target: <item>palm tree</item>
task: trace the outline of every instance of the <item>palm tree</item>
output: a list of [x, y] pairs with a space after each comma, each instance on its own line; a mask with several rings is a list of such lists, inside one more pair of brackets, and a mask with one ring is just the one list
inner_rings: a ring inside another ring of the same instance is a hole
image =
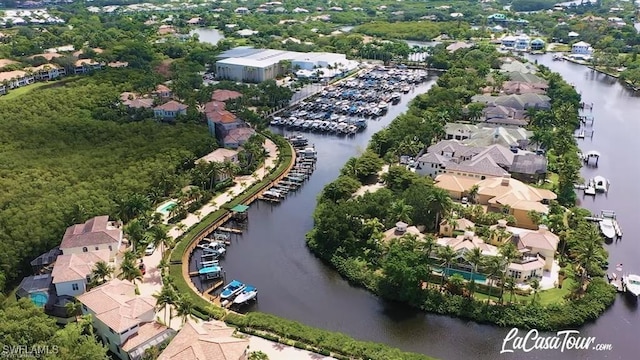
[[[520, 258], [520, 253], [512, 242], [506, 242], [500, 247], [499, 251], [504, 260], [504, 264], [505, 268], [504, 267], [505, 274], [509, 266], [513, 261]], [[502, 281], [501, 287], [500, 298], [502, 301], [504, 290], [506, 285], [506, 281]], [[513, 280], [513, 277], [507, 278]]]
[[477, 184], [474, 184], [469, 190], [468, 192], [469, 200], [472, 204], [475, 204], [477, 195], [478, 195], [479, 188]]
[[238, 165], [231, 161], [225, 161], [222, 165], [222, 172], [225, 176], [227, 178], [232, 178], [237, 174], [240, 169], [239, 169]]
[[134, 284], [136, 280], [142, 280], [142, 273], [138, 266], [137, 266], [135, 261], [125, 258], [120, 266], [120, 273], [118, 277], [121, 279], [130, 281]]
[[129, 241], [132, 246], [133, 251], [135, 252], [138, 244], [144, 239], [145, 229], [142, 223], [139, 219], [135, 219], [130, 222], [124, 227], [124, 231]]
[[441, 285], [443, 285], [448, 273], [449, 273], [451, 263], [456, 256], [456, 253], [451, 246], [447, 245], [438, 249], [438, 256], [442, 262], [446, 269], [446, 271], [443, 271], [442, 274]]
[[540, 282], [537, 278], [533, 278], [530, 283], [530, 285], [533, 291], [533, 295], [532, 304], [536, 302], [537, 301], [538, 293], [539, 289], [540, 291]]
[[[178, 296], [176, 290], [170, 284], [165, 284], [162, 288], [160, 292], [152, 295], [156, 300], [156, 308], [159, 312], [159, 310], [165, 309], [165, 320], [165, 324], [167, 324], [172, 320], [171, 306], [177, 304]], [[166, 319], [167, 313], [169, 316], [169, 320]], [[166, 310], [168, 306], [168, 313]]]
[[390, 212], [392, 217], [392, 221], [401, 221], [407, 223], [411, 223], [410, 215], [412, 214], [413, 210], [412, 206], [405, 203], [404, 199], [400, 199], [395, 201], [391, 204]]
[[488, 296], [487, 304], [489, 304], [491, 298], [492, 292], [493, 286], [494, 288], [496, 278], [499, 278], [503, 283], [504, 271], [505, 269], [504, 258], [497, 256], [493, 256], [488, 258], [487, 262], [485, 264], [485, 270], [488, 276], [490, 288]]
[[148, 241], [156, 247], [160, 248], [162, 254], [164, 254], [165, 247], [171, 239], [167, 234], [167, 230], [164, 226], [160, 225], [154, 225], [147, 231], [146, 236]]
[[182, 318], [182, 324], [185, 324], [189, 317], [193, 317], [194, 304], [191, 298], [183, 296], [179, 298], [176, 304], [176, 315]]
[[509, 304], [510, 303], [512, 303], [516, 287], [515, 279], [513, 277], [509, 276], [510, 277], [507, 277], [504, 283], [504, 288], [510, 292]]
[[65, 308], [67, 313], [67, 315], [76, 317], [77, 321], [78, 317], [82, 315], [82, 305], [79, 301], [75, 300], [71, 301], [70, 301], [65, 304]]
[[439, 223], [440, 219], [442, 215], [449, 212], [452, 206], [452, 202], [450, 196], [446, 191], [435, 187], [431, 190], [429, 206], [430, 204], [430, 211], [435, 213], [435, 227], [437, 230]]
[[484, 256], [481, 249], [477, 247], [468, 252], [464, 255], [465, 260], [469, 262], [472, 266], [471, 277], [471, 284], [470, 291], [472, 297], [475, 290], [475, 274], [477, 273], [479, 265], [483, 262]]
[[426, 282], [427, 288], [430, 286], [430, 280], [432, 272], [431, 263], [432, 265], [432, 260], [431, 256], [436, 242], [435, 238], [429, 234], [424, 237], [422, 242], [420, 242], [420, 249], [422, 250], [424, 258], [423, 262], [424, 264], [427, 276]]
[[98, 285], [102, 284], [109, 279], [112, 275], [114, 271], [113, 267], [104, 261], [100, 261], [95, 264], [92, 273], [94, 279]]

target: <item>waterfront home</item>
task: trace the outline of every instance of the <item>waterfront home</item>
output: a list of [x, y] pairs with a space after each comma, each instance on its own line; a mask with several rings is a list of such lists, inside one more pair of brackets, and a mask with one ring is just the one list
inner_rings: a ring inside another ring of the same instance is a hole
[[211, 98], [212, 101], [220, 102], [224, 102], [242, 97], [242, 93], [235, 91], [223, 89], [218, 89], [213, 92]]
[[66, 73], [65, 69], [53, 64], [43, 64], [37, 67], [27, 68], [34, 76], [35, 80], [46, 81], [53, 80], [65, 75]]
[[547, 83], [536, 83], [517, 81], [505, 81], [501, 87], [501, 91], [505, 94], [509, 95], [513, 94], [517, 94], [517, 95], [530, 93], [541, 94], [546, 94], [548, 87]]
[[583, 41], [580, 41], [573, 44], [572, 43], [571, 50], [571, 54], [574, 55], [592, 55], [593, 49], [590, 44]]
[[479, 125], [456, 123], [447, 123], [444, 128], [445, 135], [445, 139], [450, 140], [457, 140], [465, 145], [479, 147], [484, 147], [492, 145], [501, 145], [507, 148], [512, 149], [516, 148], [523, 149], [527, 148], [530, 142], [529, 140], [533, 135], [533, 131], [527, 130], [523, 128], [509, 128], [498, 126]]
[[524, 34], [520, 34], [522, 35], [517, 36], [516, 41], [514, 46], [514, 50], [524, 52], [529, 50], [530, 44], [530, 37]]
[[249, 127], [240, 127], [230, 130], [223, 138], [222, 145], [229, 148], [236, 149], [241, 146], [248, 141], [248, 139], [256, 133], [255, 130]]
[[514, 48], [517, 40], [518, 39], [514, 36], [509, 35], [505, 36], [501, 39], [500, 40], [502, 48], [509, 49]]
[[468, 196], [469, 192], [475, 184], [479, 188], [475, 199], [476, 203], [486, 206], [486, 211], [502, 213], [515, 216], [516, 225], [523, 228], [532, 229], [538, 228], [528, 215], [529, 211], [534, 211], [543, 214], [548, 214], [548, 202], [557, 198], [556, 194], [549, 190], [532, 187], [507, 175], [500, 177], [491, 177], [481, 180], [447, 173], [439, 175], [435, 178], [435, 186], [447, 191], [452, 198], [459, 200], [463, 197]]
[[97, 216], [89, 220], [82, 224], [76, 224], [67, 228], [63, 237], [60, 247], [62, 254], [66, 255], [82, 253], [107, 249], [110, 251], [110, 259], [113, 259], [117, 253], [121, 245], [123, 237], [123, 233], [118, 223], [109, 220], [108, 215]]
[[509, 78], [510, 81], [527, 83], [532, 84], [541, 84], [540, 86], [544, 85], [548, 87], [547, 81], [540, 77], [532, 73], [527, 72], [516, 71], [506, 72], [505, 73]]
[[166, 343], [175, 334], [174, 330], [155, 322], [156, 313], [155, 308], [156, 300], [151, 296], [136, 296], [136, 285], [124, 280], [114, 279], [79, 296], [76, 298], [82, 305], [82, 314], [91, 315], [96, 335], [100, 338], [105, 346], [121, 360], [137, 360], [142, 358], [146, 349]]
[[[239, 162], [238, 155], [238, 151], [231, 149], [219, 148], [197, 160], [196, 163], [200, 162], [209, 163], [215, 162], [223, 164], [229, 162], [236, 164], [240, 163]], [[228, 179], [232, 177], [232, 174], [225, 172], [219, 172], [216, 176], [216, 181], [223, 181]]]
[[393, 228], [386, 230], [383, 234], [383, 242], [388, 242], [394, 239], [399, 238], [406, 234], [411, 234], [417, 237], [417, 239], [424, 239], [424, 234], [415, 226], [409, 226], [408, 224], [401, 221], [398, 221]]
[[538, 109], [549, 109], [551, 105], [550, 99], [547, 95], [531, 93], [527, 93], [525, 94], [518, 94], [494, 96], [485, 94], [476, 95], [472, 96], [471, 101], [474, 102], [480, 102], [489, 105], [499, 105], [513, 108], [519, 110], [526, 110], [531, 108]]
[[216, 321], [196, 322], [189, 319], [159, 356], [157, 360], [247, 360], [249, 352], [249, 338], [234, 336], [235, 329], [227, 326], [223, 321]]
[[484, 121], [488, 124], [499, 126], [512, 126], [523, 127], [528, 124], [528, 120], [524, 111], [509, 107], [498, 105], [488, 105], [483, 110]]
[[[497, 247], [486, 243], [472, 231], [466, 230], [464, 234], [453, 237], [442, 237], [437, 239], [436, 244], [443, 247], [450, 246], [456, 253], [456, 262], [459, 264], [466, 261], [464, 258], [465, 253], [471, 251], [475, 248], [479, 248], [484, 256], [497, 256], [499, 253]], [[469, 269], [472, 267], [468, 264]]]
[[163, 121], [171, 120], [175, 120], [179, 115], [186, 115], [188, 106], [174, 100], [167, 101], [167, 103], [157, 106], [153, 109], [155, 117]]
[[530, 49], [533, 51], [542, 51], [546, 49], [546, 45], [544, 41], [542, 39], [538, 38], [535, 39], [530, 42]]
[[498, 13], [494, 13], [494, 14], [488, 16], [487, 18], [489, 21], [498, 22], [506, 22], [507, 20], [507, 18], [505, 14]]
[[[520, 61], [510, 58], [504, 58], [503, 63], [500, 67], [500, 72], [508, 73], [515, 72], [519, 72], [525, 74], [535, 74], [538, 70], [536, 66], [532, 64], [528, 63], [524, 63]], [[515, 47], [515, 42], [514, 45]], [[528, 47], [528, 42], [527, 45]]]
[[91, 276], [96, 263], [101, 262], [109, 263], [110, 254], [108, 249], [105, 249], [96, 251], [65, 255], [59, 255], [56, 260], [51, 274], [53, 278], [53, 282], [57, 296], [76, 296], [85, 293], [88, 285], [91, 280]]
[[439, 235], [447, 237], [453, 237], [454, 231], [467, 231], [475, 229], [475, 223], [465, 218], [460, 218], [452, 221], [445, 219], [440, 222], [439, 227]]
[[507, 242], [511, 241], [521, 253], [526, 254], [531, 257], [536, 257], [543, 261], [542, 268], [547, 271], [552, 269], [555, 255], [559, 242], [559, 237], [550, 231], [543, 225], [539, 225], [537, 229], [527, 229], [511, 226], [507, 226], [506, 220], [500, 220], [497, 224], [490, 227], [491, 232], [493, 235], [490, 239], [491, 244], [499, 246]]

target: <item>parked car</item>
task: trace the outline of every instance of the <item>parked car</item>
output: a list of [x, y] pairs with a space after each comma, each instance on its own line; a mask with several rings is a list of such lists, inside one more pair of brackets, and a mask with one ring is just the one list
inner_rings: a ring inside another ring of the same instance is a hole
[[149, 244], [145, 249], [145, 255], [148, 256], [152, 255], [154, 253], [155, 249], [155, 248], [154, 244]]
[[463, 205], [467, 205], [469, 202], [467, 197], [462, 197], [461, 202]]

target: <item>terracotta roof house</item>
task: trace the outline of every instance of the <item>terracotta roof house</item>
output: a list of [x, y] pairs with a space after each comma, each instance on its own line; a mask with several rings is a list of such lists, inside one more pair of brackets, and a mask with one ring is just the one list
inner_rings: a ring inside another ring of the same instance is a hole
[[506, 94], [523, 94], [530, 93], [541, 94], [545, 94], [549, 86], [545, 83], [535, 83], [516, 81], [508, 81], [502, 84], [502, 91]]
[[172, 92], [170, 88], [163, 84], [158, 84], [153, 92], [153, 95], [161, 98], [165, 98], [166, 99], [171, 97], [172, 96]]
[[484, 121], [488, 124], [499, 126], [512, 126], [523, 127], [527, 125], [529, 121], [526, 117], [525, 111], [500, 105], [490, 105], [483, 108]]
[[447, 46], [446, 49], [448, 52], [453, 53], [461, 49], [470, 48], [474, 46], [476, 44], [458, 41]]
[[445, 237], [437, 239], [436, 243], [440, 246], [450, 246], [457, 254], [458, 261], [464, 261], [464, 254], [475, 248], [479, 248], [484, 256], [494, 256], [498, 255], [498, 247], [488, 244], [487, 244], [472, 231], [464, 231], [464, 234], [456, 237]]
[[418, 239], [422, 239], [425, 237], [416, 226], [411, 226], [401, 221], [400, 221], [395, 224], [395, 227], [387, 230], [383, 234], [383, 241], [388, 242], [393, 239], [401, 237], [406, 234], [410, 234], [415, 235]]
[[138, 94], [130, 92], [124, 92], [120, 94], [120, 99], [123, 105], [127, 106], [129, 109], [152, 108], [154, 104], [154, 100], [150, 98], [140, 97]]
[[532, 73], [525, 73], [517, 71], [512, 71], [514, 72], [507, 72], [506, 75], [508, 76], [510, 81], [523, 82], [527, 83], [542, 84], [547, 84], [547, 81], [540, 77]]
[[63, 68], [53, 64], [43, 64], [36, 67], [27, 68], [34, 74], [35, 79], [43, 81], [53, 80], [65, 75], [66, 75], [66, 70]]
[[60, 245], [60, 249], [64, 255], [76, 254], [105, 249], [109, 249], [111, 258], [115, 257], [122, 242], [123, 234], [122, 230], [117, 223], [110, 221], [107, 215], [94, 217], [83, 224], [73, 225], [67, 228]]
[[160, 35], [166, 35], [176, 33], [176, 32], [175, 28], [171, 25], [161, 25], [157, 31], [157, 34]]
[[460, 218], [455, 220], [451, 223], [446, 219], [442, 220], [439, 225], [439, 235], [447, 237], [452, 237], [454, 231], [466, 231], [471, 230], [475, 227], [475, 223], [465, 218]]
[[[82, 48], [81, 50], [75, 51], [73, 54], [74, 57], [79, 57], [84, 54], [84, 50]], [[100, 54], [104, 52], [104, 49], [98, 48], [92, 48], [93, 52], [97, 53], [95, 54]]]
[[4, 67], [9, 65], [18, 64], [19, 62], [13, 60], [7, 59], [0, 59], [0, 69]]
[[226, 136], [230, 134], [231, 131], [235, 129], [247, 127], [246, 123], [234, 114], [226, 110], [225, 109], [225, 103], [220, 101], [212, 101], [205, 104], [204, 110], [205, 112], [210, 133], [223, 143]]
[[161, 120], [173, 120], [179, 115], [186, 115], [188, 106], [174, 100], [170, 100], [170, 101], [154, 108], [154, 113], [156, 117]]
[[96, 61], [92, 59], [80, 59], [75, 62], [74, 73], [77, 74], [82, 74], [87, 73], [91, 71], [100, 69], [102, 68], [102, 64], [101, 64]]
[[116, 62], [111, 62], [107, 64], [108, 67], [115, 68], [121, 68], [128, 67], [128, 62], [114, 61]]
[[230, 162], [237, 163], [238, 161], [238, 151], [230, 149], [219, 148], [197, 160], [199, 162], [208, 162], [206, 163], [217, 162], [222, 163], [226, 162]]
[[486, 95], [475, 95], [470, 99], [474, 102], [479, 102], [495, 106], [503, 106], [512, 108], [523, 111], [530, 108], [545, 109], [550, 109], [550, 98], [546, 95], [530, 93], [526, 94], [518, 94], [496, 96]]
[[77, 300], [82, 303], [82, 313], [92, 315], [93, 325], [96, 330], [96, 334], [111, 351], [122, 360], [138, 360], [142, 358], [146, 349], [166, 342], [175, 334], [174, 330], [155, 322], [155, 308], [156, 300], [152, 297], [135, 295], [136, 286], [128, 281], [113, 279], [106, 283], [78, 296]]
[[227, 326], [224, 322], [218, 321], [200, 322], [196, 323], [189, 320], [159, 356], [157, 360], [246, 360], [248, 356], [249, 340], [245, 338], [239, 338], [233, 336], [235, 330]]
[[[13, 70], [15, 71], [4, 72], [0, 72], [0, 95], [5, 94], [8, 90], [23, 86], [29, 85], [35, 81], [35, 77], [22, 70]], [[6, 85], [2, 84], [7, 81]]]
[[223, 141], [223, 146], [229, 148], [236, 149], [241, 146], [252, 136], [256, 133], [255, 130], [249, 127], [239, 127], [231, 130], [224, 136]]
[[223, 89], [219, 89], [214, 91], [211, 97], [211, 100], [214, 101], [224, 102], [230, 100], [242, 97], [242, 93], [235, 91]]
[[525, 149], [529, 144], [529, 139], [533, 136], [533, 132], [522, 128], [512, 128], [497, 126], [478, 125], [455, 123], [447, 123], [444, 128], [446, 140], [457, 140], [465, 145], [477, 147], [483, 147], [498, 144], [510, 148], [516, 148]]
[[58, 256], [52, 272], [53, 282], [58, 296], [76, 296], [85, 292], [95, 265], [96, 263], [101, 262], [109, 263], [110, 253], [108, 249], [103, 249], [97, 251], [65, 255]]
[[536, 66], [530, 63], [524, 63], [517, 60], [512, 60], [514, 59], [507, 58], [505, 62], [501, 65], [500, 70], [502, 72], [506, 72], [508, 73], [513, 72], [517, 72], [529, 74], [535, 74], [538, 70]]

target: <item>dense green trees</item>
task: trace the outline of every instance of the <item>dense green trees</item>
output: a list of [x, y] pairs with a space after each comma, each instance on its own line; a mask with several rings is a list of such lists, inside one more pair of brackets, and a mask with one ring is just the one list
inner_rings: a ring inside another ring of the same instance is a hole
[[[3, 351], [14, 352], [13, 354], [22, 356], [29, 355], [39, 359], [60, 360], [108, 359], [107, 354], [107, 349], [99, 343], [93, 335], [89, 319], [84, 319], [79, 323], [70, 323], [60, 330], [56, 325], [55, 320], [47, 316], [28, 299], [23, 299], [17, 302], [3, 305], [0, 309], [0, 321], [3, 325], [0, 329], [0, 338], [2, 338]], [[36, 355], [37, 349], [42, 352]], [[21, 350], [20, 346], [27, 347]], [[17, 353], [20, 349], [23, 353]], [[11, 353], [7, 356], [12, 357]]]
[[[200, 157], [213, 148], [214, 141], [204, 129], [204, 125], [187, 124], [165, 125], [153, 121], [125, 122], [97, 121], [92, 118], [92, 109], [100, 102], [121, 90], [130, 88], [125, 79], [114, 80], [111, 72], [101, 72], [89, 78], [83, 78], [54, 89], [39, 89], [14, 100], [4, 100], [0, 112], [0, 136], [3, 145], [0, 151], [3, 167], [0, 171], [3, 190], [1, 198], [0, 264], [10, 283], [17, 280], [31, 259], [59, 243], [66, 227], [95, 215], [106, 214], [126, 221], [150, 208], [151, 204], [145, 194], [156, 201], [189, 183], [186, 175], [175, 170], [185, 157]], [[160, 194], [155, 193], [159, 187], [167, 190]]]

